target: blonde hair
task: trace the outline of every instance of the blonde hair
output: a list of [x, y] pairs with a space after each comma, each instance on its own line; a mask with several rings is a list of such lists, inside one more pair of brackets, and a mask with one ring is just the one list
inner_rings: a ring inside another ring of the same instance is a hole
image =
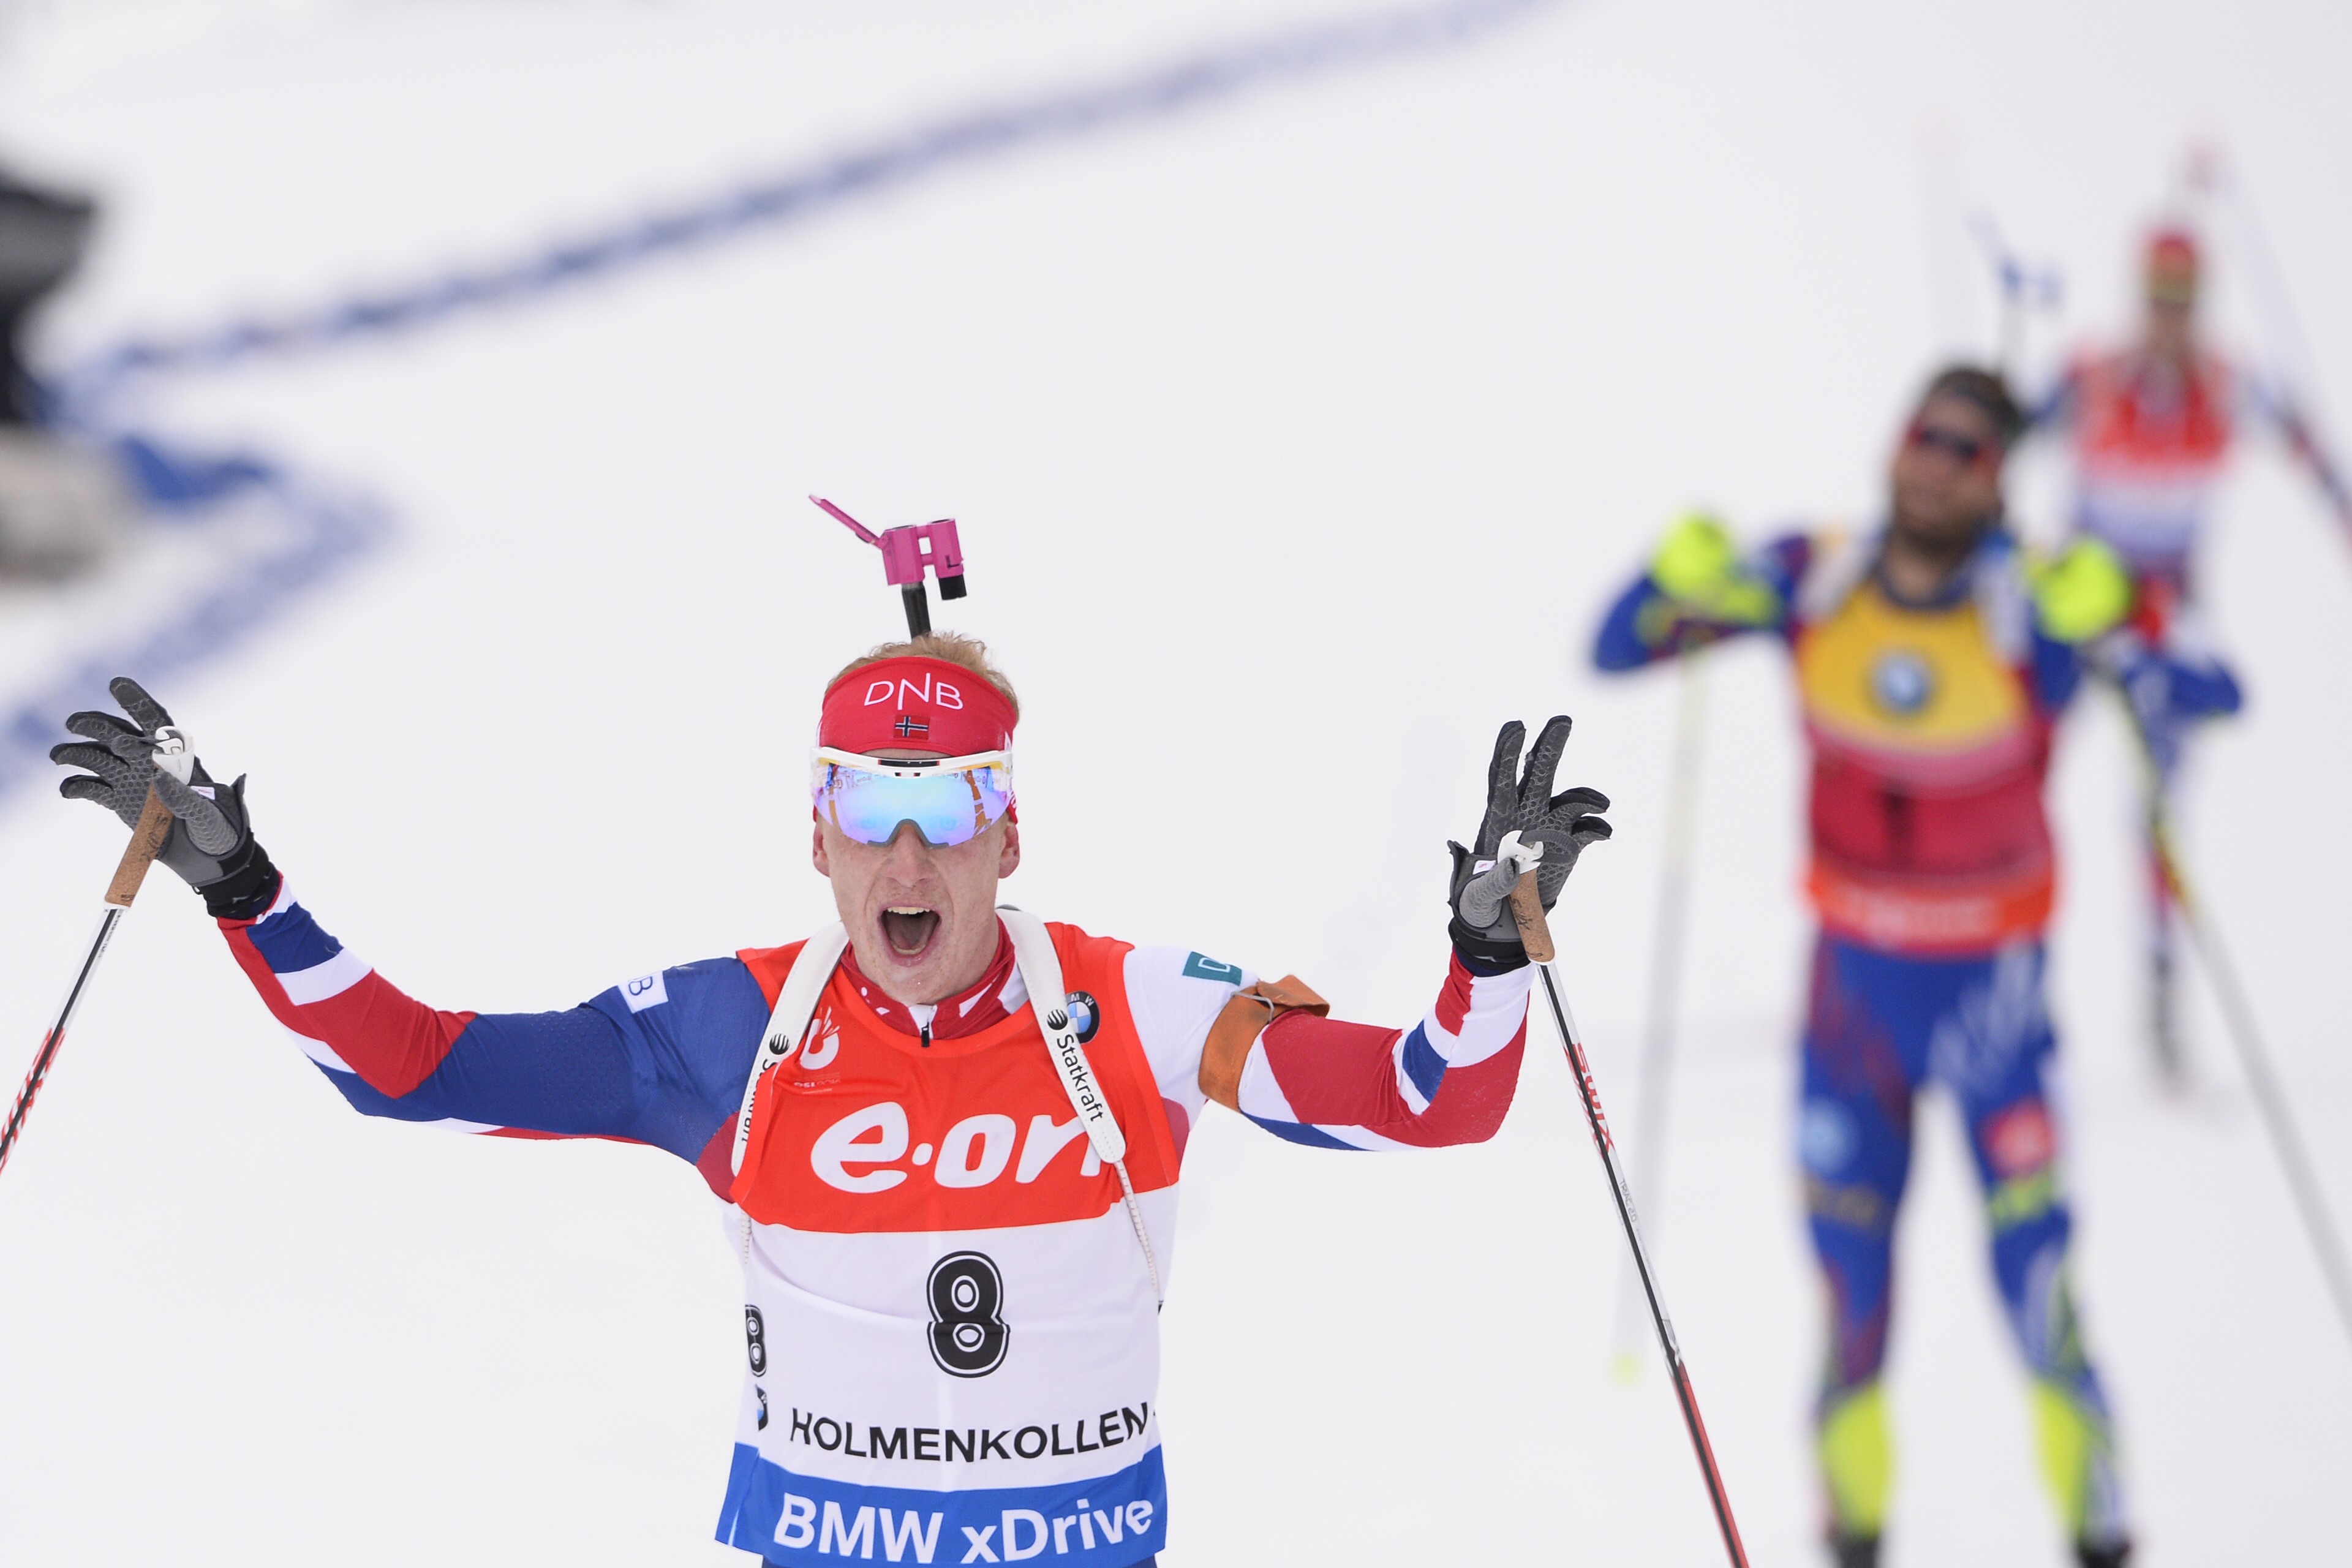
[[909, 657], [929, 658], [951, 663], [983, 678], [1003, 694], [1017, 721], [1020, 714], [1019, 700], [1009, 679], [990, 662], [985, 643], [979, 639], [952, 632], [931, 632], [913, 638], [878, 645], [845, 666], [825, 686], [827, 691], [860, 669], [888, 659]]

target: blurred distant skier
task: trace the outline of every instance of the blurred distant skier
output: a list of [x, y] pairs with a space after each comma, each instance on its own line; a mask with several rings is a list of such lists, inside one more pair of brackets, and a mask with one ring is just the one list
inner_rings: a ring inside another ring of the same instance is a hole
[[[724, 786], [765, 819], [793, 796], [813, 800], [813, 862], [842, 918], [807, 939], [645, 973], [565, 1012], [504, 1016], [435, 1010], [407, 996], [317, 924], [251, 837], [242, 788], [154, 758], [166, 712], [129, 679], [113, 687], [129, 715], [74, 714], [62, 792], [134, 817], [152, 786], [179, 817], [162, 860], [198, 889], [261, 999], [348, 1100], [364, 1113], [482, 1132], [606, 1138], [653, 1145], [693, 1164], [721, 1205], [744, 1266], [747, 1367], [719, 1538], [774, 1563], [810, 1568], [832, 1560], [989, 1563], [1039, 1558], [1093, 1568], [1149, 1564], [1167, 1537], [1158, 1417], [1159, 1310], [1176, 1235], [1178, 1173], [1190, 1132], [1213, 1100], [1290, 1142], [1330, 1150], [1427, 1149], [1491, 1137], [1514, 1097], [1534, 975], [1507, 906], [1513, 845], [1538, 847], [1538, 888], [1549, 906], [1586, 844], [1609, 836], [1597, 792], [1550, 790], [1570, 724], [1550, 720], [1519, 767], [1524, 727], [1504, 727], [1474, 848], [1452, 846], [1450, 954], [1428, 1012], [1404, 1030], [1339, 1022], [1294, 978], [1272, 983], [1184, 947], [1138, 948], [999, 906], [999, 884], [1022, 860], [1010, 754], [1019, 706], [979, 643], [943, 633], [873, 650], [826, 686], [808, 773], [759, 764]], [[1310, 896], [1328, 849], [1304, 823], [1262, 858], [1261, 896]], [[1278, 1464], [1292, 1427], [1273, 1424], [1265, 1458]], [[1170, 831], [1162, 817], [1136, 817], [1136, 833]], [[1106, 754], [1106, 786], [1131, 763]]]
[[25, 360], [21, 339], [33, 310], [78, 267], [88, 243], [96, 210], [88, 199], [35, 187], [0, 171], [0, 573], [57, 579], [91, 565], [103, 552], [127, 510], [112, 475], [102, 460], [37, 428], [39, 400]]
[[[2125, 348], [2077, 357], [2033, 416], [2033, 424], [2067, 437], [2075, 473], [2073, 528], [2114, 548], [2137, 579], [2134, 631], [2150, 643], [2201, 659], [2210, 658], [2195, 610], [2194, 556], [2238, 429], [2252, 422], [2274, 430], [2316, 481], [2334, 514], [2352, 537], [2352, 491], [2285, 390], [2230, 363], [2200, 342], [2196, 320], [2202, 259], [2196, 237], [2185, 228], [2164, 226], [2148, 236], [2142, 258], [2145, 311], [2139, 340]], [[2177, 914], [2151, 838], [2147, 856], [2151, 902], [2150, 1025], [2159, 1062], [2168, 1074], [2181, 1066], [2174, 990]], [[2126, 688], [2148, 743], [2158, 788], [2168, 792], [2175, 784], [2189, 729], [2201, 713], [2168, 700], [2156, 679]]]
[[2029, 562], [2002, 523], [2004, 452], [2024, 423], [2004, 384], [1988, 372], [1956, 366], [1933, 378], [1904, 430], [1891, 463], [1887, 515], [1865, 531], [1793, 533], [1743, 559], [1714, 521], [1691, 517], [1670, 531], [1647, 573], [1617, 601], [1599, 632], [1594, 658], [1602, 670], [1627, 671], [1727, 637], [1758, 632], [1780, 638], [1791, 652], [1811, 755], [1810, 892], [1820, 921], [1804, 1036], [1800, 1147], [1812, 1236], [1827, 1288], [1831, 1337], [1817, 1425], [1830, 1538], [1842, 1568], [1875, 1564], [1893, 1479], [1889, 1433], [1879, 1381], [1890, 1323], [1891, 1243], [1907, 1173], [1916, 1096], [1932, 1080], [1958, 1101], [1983, 1187], [1999, 1289], [2030, 1372], [2042, 1471], [2086, 1568], [2116, 1568], [2130, 1550], [2109, 1413], [2073, 1306], [2066, 1265], [2070, 1224], [2045, 1079], [2055, 1047], [2044, 1000], [2044, 931], [2053, 903], [2056, 863], [2042, 796], [2054, 723], [2092, 658], [2112, 661], [2127, 680], [2158, 672], [2177, 701], [2231, 698], [2209, 663], [2183, 664], [2126, 630], [2131, 584], [2111, 549], [2084, 539], [2053, 561]]

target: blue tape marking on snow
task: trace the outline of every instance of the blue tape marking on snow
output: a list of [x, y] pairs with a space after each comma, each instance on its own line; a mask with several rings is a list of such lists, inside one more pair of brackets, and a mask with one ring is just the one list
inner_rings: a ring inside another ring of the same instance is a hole
[[47, 421], [109, 443], [142, 492], [152, 521], [197, 520], [207, 507], [248, 489], [268, 495], [302, 526], [302, 538], [196, 599], [159, 629], [116, 650], [92, 656], [0, 717], [0, 799], [53, 771], [46, 757], [67, 712], [106, 704], [105, 679], [127, 670], [161, 681], [252, 637], [314, 587], [374, 548], [390, 531], [385, 516], [365, 504], [331, 501], [297, 488], [282, 469], [251, 458], [193, 461], [114, 426], [100, 412], [107, 395], [139, 373], [219, 369], [255, 356], [322, 349], [352, 339], [417, 331], [465, 311], [503, 307], [751, 231], [814, 216], [846, 200], [1020, 148], [1172, 115], [1280, 80], [1450, 47], [1557, 4], [1559, 0], [1446, 0], [1440, 4], [1330, 23], [1206, 51], [1128, 78], [946, 119], [676, 211], [632, 221], [505, 265], [456, 271], [403, 289], [273, 318], [247, 317], [196, 334], [134, 338], [73, 366], [42, 388]]
[[155, 371], [216, 369], [258, 355], [315, 350], [354, 337], [415, 331], [463, 311], [510, 304], [761, 227], [813, 216], [847, 199], [911, 181], [948, 165], [1002, 154], [1022, 147], [1173, 115], [1274, 81], [1453, 47], [1556, 4], [1558, 0], [1448, 0], [1440, 4], [1333, 23], [1214, 49], [1107, 84], [1066, 89], [1024, 104], [968, 112], [748, 185], [693, 206], [622, 224], [517, 261], [452, 273], [408, 287], [278, 317], [240, 319], [204, 333], [136, 338], [89, 358], [63, 375], [57, 389], [68, 407], [87, 408], [131, 375]]

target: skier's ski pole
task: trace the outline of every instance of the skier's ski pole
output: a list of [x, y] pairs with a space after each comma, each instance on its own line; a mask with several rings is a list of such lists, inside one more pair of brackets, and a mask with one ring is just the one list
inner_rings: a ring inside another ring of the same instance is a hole
[[1692, 1384], [1639, 1228], [1632, 1195], [1607, 1125], [1582, 1044], [1559, 991], [1550, 966], [1555, 954], [1533, 869], [1524, 872], [1510, 896], [1511, 909], [1528, 954], [1537, 967], [1577, 1084], [1593, 1140], [1611, 1184], [1613, 1197], [1727, 1555], [1734, 1568], [1747, 1568], [1747, 1559], [1722, 1479], [1701, 1418]]
[[133, 902], [151, 864], [160, 852], [173, 826], [173, 816], [151, 786], [140, 817], [104, 898], [105, 906], [97, 930], [54, 1022], [45, 1037], [23, 1086], [0, 1129], [0, 1169], [4, 1169], [36, 1099], [54, 1062], [66, 1032], [121, 918]]
[[2339, 525], [2352, 543], [2352, 497], [2336, 457], [2312, 355], [2275, 252], [2250, 191], [2218, 142], [2192, 144], [2184, 164], [2182, 183], [2195, 197], [2223, 196], [2245, 266], [2241, 269], [2252, 279], [2251, 296], [2273, 369], [2284, 379], [2289, 407], [2285, 436], [2311, 468], [2337, 509]]
[[[1685, 925], [1706, 704], [1705, 653], [1694, 647], [1681, 658], [1664, 860], [1654, 937], [1634, 1126], [1634, 1188], [1651, 1205], [1654, 1226], [1660, 1212], [1682, 952]], [[1627, 1380], [1637, 1374], [1641, 1279], [1630, 1268], [1621, 1273], [1612, 1337], [1614, 1371]]]
[[2030, 315], [2032, 309], [2053, 310], [2063, 300], [2063, 280], [2055, 269], [2031, 267], [2010, 249], [1990, 214], [1980, 211], [1973, 216], [1971, 227], [1993, 273], [2000, 300], [2000, 340], [1996, 369], [2004, 377], [2014, 377], [2020, 371]]
[[2179, 858], [2151, 736], [2126, 692], [2123, 701], [2146, 768], [2147, 826], [2159, 868], [2194, 948], [2212, 984], [2230, 1035], [2321, 1270], [2348, 1336], [2352, 1336], [2352, 1269], [2348, 1269], [2341, 1237], [2258, 1029], [2238, 972], [2201, 902], [2194, 897]]

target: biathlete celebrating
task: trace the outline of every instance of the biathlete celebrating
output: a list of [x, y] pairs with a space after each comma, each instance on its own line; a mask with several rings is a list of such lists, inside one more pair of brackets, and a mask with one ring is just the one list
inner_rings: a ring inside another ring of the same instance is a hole
[[[2229, 681], [2227, 670], [2203, 655], [2208, 637], [2198, 617], [2194, 557], [2238, 431], [2250, 425], [2274, 430], [2321, 491], [2331, 513], [2352, 539], [2352, 489], [2284, 384], [2241, 369], [2200, 342], [2195, 320], [2203, 268], [2200, 247], [2190, 230], [2167, 225], [2147, 236], [2142, 256], [2145, 314], [2138, 341], [2117, 350], [2077, 355], [2034, 413], [2033, 423], [2068, 439], [2074, 473], [2073, 528], [2116, 550], [2138, 582], [2132, 633], [2154, 644], [2179, 649]], [[2183, 1068], [2175, 998], [2177, 909], [2152, 830], [2146, 849], [2150, 910], [2149, 1021], [2159, 1066], [2170, 1076]], [[2151, 785], [2168, 795], [2175, 790], [2189, 731], [2198, 719], [2237, 710], [2239, 695], [2231, 680], [2224, 700], [2172, 701], [2160, 675], [2147, 674], [2126, 688], [2155, 775]]]
[[858, 658], [825, 689], [812, 773], [814, 868], [830, 880], [841, 921], [801, 942], [646, 973], [566, 1012], [499, 1016], [436, 1010], [404, 994], [319, 925], [252, 837], [243, 791], [155, 748], [169, 715], [131, 680], [113, 683], [130, 720], [79, 712], [54, 760], [87, 769], [60, 788], [134, 819], [152, 785], [178, 817], [162, 860], [197, 889], [265, 1003], [352, 1104], [365, 1113], [483, 1131], [620, 1139], [655, 1145], [695, 1164], [727, 1211], [744, 1262], [747, 1372], [718, 1538], [776, 1563], [1055, 1562], [1117, 1568], [1151, 1563], [1168, 1537], [1158, 1419], [1158, 1312], [1174, 1251], [1179, 1167], [1189, 1131], [1212, 1100], [1297, 1142], [1330, 1149], [1422, 1149], [1485, 1140], [1499, 1126], [1517, 1086], [1532, 974], [1505, 899], [1528, 845], [1549, 908], [1585, 845], [1610, 835], [1598, 792], [1550, 790], [1570, 722], [1553, 718], [1519, 769], [1523, 726], [1502, 730], [1475, 847], [1454, 845], [1452, 956], [1431, 1009], [1407, 1030], [1338, 1022], [1311, 991], [1180, 948], [1139, 948], [997, 905], [998, 885], [1022, 860], [1011, 755], [1018, 702], [977, 641], [931, 634]]
[[1891, 1485], [1891, 1447], [1879, 1378], [1890, 1325], [1891, 1242], [1909, 1163], [1916, 1096], [1933, 1079], [1958, 1100], [1984, 1192], [1999, 1291], [2031, 1373], [2042, 1470], [2086, 1568], [2119, 1568], [2129, 1549], [2107, 1404], [2085, 1347], [2067, 1282], [2069, 1221], [2045, 1080], [2055, 1047], [2044, 1001], [2043, 934], [2054, 901], [2055, 859], [2042, 796], [2055, 721], [2091, 658], [2116, 659], [2125, 679], [2155, 673], [2177, 697], [2209, 690], [2213, 671], [2116, 633], [2130, 607], [2130, 581], [2105, 544], [2082, 540], [2054, 561], [2029, 564], [2003, 525], [2000, 479], [2005, 450], [2024, 423], [2000, 379], [1959, 366], [1932, 379], [1894, 452], [1886, 521], [1867, 531], [1793, 533], [1743, 559], [1713, 520], [1685, 519], [1604, 619], [1593, 656], [1602, 670], [1626, 671], [1736, 634], [1771, 633], [1790, 647], [1811, 755], [1810, 892], [1820, 921], [1804, 1035], [1800, 1145], [1812, 1237], [1828, 1289], [1831, 1341], [1816, 1421], [1830, 1539], [1841, 1568], [1875, 1565]]

